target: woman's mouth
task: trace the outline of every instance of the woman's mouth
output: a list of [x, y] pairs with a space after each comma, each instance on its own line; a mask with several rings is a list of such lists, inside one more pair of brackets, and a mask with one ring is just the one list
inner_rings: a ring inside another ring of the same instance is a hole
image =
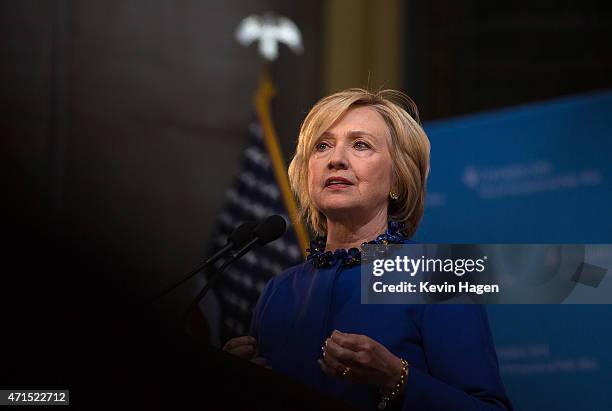
[[325, 188], [333, 189], [337, 190], [338, 189], [344, 189], [354, 184], [351, 181], [345, 178], [341, 177], [329, 177], [325, 182]]

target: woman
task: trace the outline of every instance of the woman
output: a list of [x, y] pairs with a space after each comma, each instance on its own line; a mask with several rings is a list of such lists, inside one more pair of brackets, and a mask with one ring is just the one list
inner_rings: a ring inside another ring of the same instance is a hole
[[[224, 350], [298, 379], [330, 395], [350, 401], [365, 409], [401, 408], [407, 410], [512, 409], [499, 375], [497, 360], [485, 310], [477, 305], [361, 305], [360, 300], [360, 247], [363, 243], [394, 244], [409, 243], [423, 214], [426, 178], [429, 170], [429, 141], [419, 122], [416, 108], [408, 97], [391, 90], [374, 93], [360, 89], [351, 89], [323, 98], [313, 107], [301, 127], [296, 153], [289, 167], [290, 183], [298, 198], [303, 215], [319, 237], [312, 242], [307, 261], [270, 280], [260, 297], [253, 316], [251, 335], [227, 341]], [[401, 108], [404, 102], [412, 115]]]

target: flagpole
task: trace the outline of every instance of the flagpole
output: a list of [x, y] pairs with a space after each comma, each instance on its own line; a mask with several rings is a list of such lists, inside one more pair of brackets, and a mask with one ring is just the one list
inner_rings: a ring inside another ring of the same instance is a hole
[[258, 87], [254, 97], [254, 103], [257, 115], [262, 128], [265, 144], [271, 159], [275, 176], [283, 198], [283, 201], [287, 210], [297, 237], [303, 257], [309, 245], [309, 237], [303, 223], [299, 217], [297, 205], [290, 188], [285, 162], [283, 158], [274, 126], [272, 120], [270, 109], [270, 102], [277, 92], [271, 80], [267, 66], [265, 66], [260, 77]]

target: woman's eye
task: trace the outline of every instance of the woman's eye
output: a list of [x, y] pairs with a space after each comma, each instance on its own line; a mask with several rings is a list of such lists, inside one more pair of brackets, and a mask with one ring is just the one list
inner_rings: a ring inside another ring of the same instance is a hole
[[354, 143], [354, 147], [359, 150], [364, 150], [369, 148], [370, 146], [366, 143], [362, 141], [357, 141]]
[[316, 151], [322, 151], [329, 147], [329, 145], [325, 142], [321, 142], [317, 144], [316, 145], [315, 147]]

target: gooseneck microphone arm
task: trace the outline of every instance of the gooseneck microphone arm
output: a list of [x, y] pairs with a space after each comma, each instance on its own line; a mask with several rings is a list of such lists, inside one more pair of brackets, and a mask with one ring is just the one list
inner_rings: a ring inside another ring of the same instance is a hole
[[216, 270], [204, 287], [191, 303], [185, 312], [182, 318], [185, 325], [186, 331], [188, 328], [188, 322], [189, 316], [193, 310], [206, 295], [210, 289], [214, 287], [218, 280], [222, 275], [227, 267], [247, 252], [257, 243], [258, 239], [255, 238], [233, 255], [220, 266], [218, 270]]
[[216, 271], [204, 287], [188, 307], [183, 316], [183, 322], [185, 331], [189, 334], [189, 318], [193, 310], [206, 295], [209, 291], [213, 287], [224, 272], [226, 268], [257, 245], [264, 245], [281, 237], [286, 232], [286, 221], [280, 216], [276, 215], [272, 215], [261, 222], [253, 231], [254, 237], [236, 250], [229, 257]]
[[229, 237], [226, 245], [190, 272], [183, 278], [167, 287], [153, 298], [150, 301], [151, 303], [156, 301], [168, 294], [202, 270], [212, 265], [221, 258], [237, 248], [241, 248], [244, 244], [256, 239], [253, 233], [257, 225], [255, 222], [249, 222], [242, 223], [242, 224], [235, 229]]

